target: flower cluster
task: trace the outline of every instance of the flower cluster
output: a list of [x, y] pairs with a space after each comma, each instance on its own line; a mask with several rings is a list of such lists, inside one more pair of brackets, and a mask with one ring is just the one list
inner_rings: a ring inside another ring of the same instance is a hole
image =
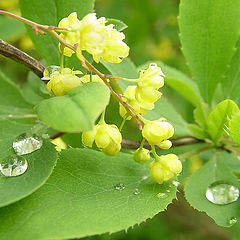
[[[87, 15], [81, 20], [77, 19], [77, 14], [74, 12], [67, 17], [63, 19], [59, 22], [59, 27], [67, 29], [66, 31], [61, 33], [60, 36], [68, 43], [73, 45], [77, 45], [77, 57], [81, 60], [83, 60], [82, 51], [86, 51], [92, 55], [95, 62], [99, 62], [101, 57], [105, 62], [120, 63], [122, 59], [128, 56], [129, 52], [129, 47], [122, 41], [126, 36], [122, 33], [117, 31], [112, 24], [106, 26], [106, 19], [103, 17], [97, 19], [95, 13], [91, 13]], [[63, 46], [59, 45], [60, 50], [62, 51], [65, 56], [71, 57], [73, 53], [72, 49], [67, 48], [61, 49]]]
[[[140, 72], [140, 76], [138, 80], [136, 81], [137, 85], [138, 86], [128, 86], [126, 90], [124, 91], [123, 96], [123, 100], [129, 104], [134, 110], [144, 116], [146, 112], [146, 110], [152, 110], [154, 107], [154, 103], [160, 98], [162, 94], [157, 90], [162, 87], [163, 87], [164, 83], [164, 75], [161, 69], [155, 63], [151, 63], [148, 68], [147, 70], [143, 70]], [[120, 115], [127, 118], [127, 120], [131, 119], [131, 116], [126, 116], [127, 112], [122, 105], [123, 104], [120, 104], [119, 109]]]
[[120, 151], [121, 147], [121, 145], [122, 137], [120, 132], [116, 125], [111, 125], [104, 123], [100, 123], [96, 125], [95, 125], [93, 129], [93, 130], [88, 131], [84, 131], [82, 134], [82, 141], [85, 146], [92, 147], [94, 140], [98, 148], [102, 149], [103, 152], [107, 155], [111, 156], [115, 155]]

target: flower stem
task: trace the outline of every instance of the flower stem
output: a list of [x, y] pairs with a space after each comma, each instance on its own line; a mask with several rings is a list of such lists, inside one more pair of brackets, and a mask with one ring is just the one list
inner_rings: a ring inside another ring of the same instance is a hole
[[150, 145], [152, 150], [152, 153], [155, 159], [157, 160], [159, 157], [156, 152], [155, 147], [154, 145]]
[[124, 115], [124, 117], [121, 124], [119, 128], [119, 131], [121, 131], [126, 121], [127, 116], [126, 118]]

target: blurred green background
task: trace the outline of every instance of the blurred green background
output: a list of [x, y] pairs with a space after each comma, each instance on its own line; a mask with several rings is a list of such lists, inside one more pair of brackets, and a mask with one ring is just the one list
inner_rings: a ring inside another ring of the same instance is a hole
[[[180, 70], [189, 76], [190, 74], [180, 49], [180, 44], [178, 36], [178, 27], [177, 20], [179, 0], [96, 0], [96, 10], [98, 17], [102, 16], [119, 19], [126, 23], [129, 27], [124, 32], [126, 36], [126, 42], [131, 47], [130, 57], [137, 66], [146, 62], [160, 60], [167, 64]], [[240, 230], [236, 228], [226, 229], [221, 228], [215, 224], [213, 220], [208, 217], [203, 213], [200, 213], [190, 207], [183, 198], [181, 191], [178, 195], [178, 200], [174, 200], [174, 204], [170, 205], [165, 213], [160, 214], [140, 225], [118, 233], [110, 234], [85, 238], [89, 240], [123, 240], [127, 239], [132, 240], [155, 240], [162, 239], [166, 240], [171, 239], [185, 240], [190, 239], [239, 239], [238, 234]], [[41, 61], [39, 54], [35, 51], [32, 43], [25, 31], [24, 25], [13, 19], [7, 18], [0, 16], [0, 38], [10, 43], [31, 55]], [[24, 87], [27, 77], [28, 69], [19, 64], [0, 55], [0, 68], [11, 80]], [[165, 86], [164, 94], [173, 104], [178, 112], [189, 122], [193, 121], [192, 111], [193, 107], [176, 93]], [[0, 8], [17, 14], [21, 14], [18, 7], [18, 0], [0, 0]]]

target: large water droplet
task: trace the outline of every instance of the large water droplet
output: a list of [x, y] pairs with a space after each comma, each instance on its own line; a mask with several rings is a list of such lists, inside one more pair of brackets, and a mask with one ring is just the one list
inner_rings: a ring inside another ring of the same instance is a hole
[[137, 188], [136, 188], [133, 194], [135, 195], [139, 195], [140, 193], [139, 189]]
[[230, 224], [232, 225], [237, 223], [237, 218], [236, 217], [232, 217], [229, 221]]
[[18, 176], [24, 173], [27, 169], [28, 165], [26, 160], [24, 157], [16, 155], [11, 155], [0, 161], [0, 170], [3, 175], [9, 177]]
[[232, 184], [225, 181], [216, 181], [209, 186], [206, 191], [206, 198], [211, 202], [215, 204], [222, 205], [228, 204], [234, 202], [238, 200], [239, 194], [239, 189], [235, 186]]
[[41, 138], [37, 135], [35, 134], [25, 133], [17, 137], [13, 143], [13, 148], [15, 152], [17, 155], [21, 155], [28, 154], [37, 150], [41, 148], [43, 142]]
[[168, 194], [167, 193], [159, 192], [156, 196], [157, 198], [162, 199], [163, 199], [168, 197]]
[[125, 185], [123, 183], [119, 183], [113, 187], [115, 188], [115, 189], [119, 191], [121, 191], [125, 189]]

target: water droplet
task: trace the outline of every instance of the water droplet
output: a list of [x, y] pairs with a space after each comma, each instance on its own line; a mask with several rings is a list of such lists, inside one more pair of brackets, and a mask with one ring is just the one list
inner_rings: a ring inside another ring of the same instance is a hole
[[42, 140], [38, 135], [34, 134], [25, 133], [17, 137], [13, 143], [13, 148], [16, 154], [18, 155], [22, 155], [30, 153], [35, 151], [41, 148], [42, 146]]
[[27, 163], [26, 159], [24, 157], [16, 155], [11, 155], [0, 161], [0, 170], [3, 175], [9, 177], [18, 176], [24, 173], [27, 169], [28, 164]]
[[230, 224], [232, 225], [237, 223], [237, 218], [236, 217], [232, 217], [229, 221]]
[[157, 198], [162, 199], [169, 197], [168, 196], [168, 194], [161, 192], [159, 192], [156, 196]]
[[139, 195], [140, 193], [139, 189], [136, 188], [133, 194], [135, 195]]
[[46, 68], [45, 67], [44, 73], [44, 77], [50, 77], [51, 74], [55, 71], [60, 71], [61, 68], [59, 66], [51, 65], [49, 66]]
[[119, 183], [113, 187], [115, 188], [115, 189], [119, 191], [121, 191], [125, 189], [125, 185], [123, 183]]
[[173, 180], [172, 182], [172, 186], [173, 184], [176, 188], [177, 187], [180, 185], [180, 182]]
[[211, 202], [215, 204], [222, 205], [228, 204], [234, 202], [238, 200], [239, 194], [239, 189], [235, 186], [232, 184], [225, 181], [216, 181], [209, 186], [206, 191], [206, 198]]
[[170, 193], [170, 190], [166, 190], [166, 192]]

